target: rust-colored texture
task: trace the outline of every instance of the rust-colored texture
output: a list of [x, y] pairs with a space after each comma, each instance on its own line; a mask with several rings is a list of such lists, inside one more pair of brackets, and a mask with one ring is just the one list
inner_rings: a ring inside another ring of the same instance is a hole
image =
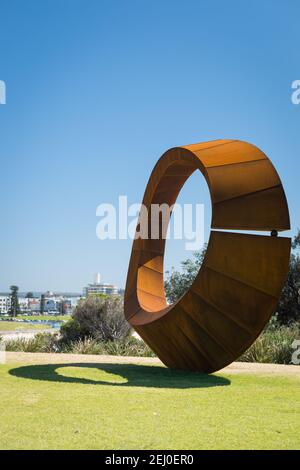
[[[222, 368], [238, 358], [256, 339], [274, 312], [287, 274], [290, 252], [290, 238], [212, 230], [203, 264], [190, 289], [174, 304], [168, 305], [165, 298], [163, 268], [165, 240], [161, 233], [158, 239], [134, 239], [127, 279], [125, 295], [125, 315], [130, 324], [166, 365], [172, 368], [199, 371], [210, 373]], [[151, 226], [151, 204], [174, 204], [180, 190], [189, 176], [198, 169], [202, 172], [209, 187], [212, 204], [212, 215], [211, 228], [250, 231], [282, 231], [290, 228], [288, 208], [283, 188], [279, 177], [271, 162], [262, 151], [248, 143], [235, 140], [220, 140], [173, 148], [164, 153], [152, 171], [142, 203], [149, 209], [149, 222]]]

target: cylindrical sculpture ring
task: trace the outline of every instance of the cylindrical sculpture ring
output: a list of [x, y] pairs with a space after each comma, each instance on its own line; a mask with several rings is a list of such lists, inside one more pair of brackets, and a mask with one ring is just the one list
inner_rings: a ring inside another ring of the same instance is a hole
[[125, 318], [167, 367], [210, 373], [220, 369], [235, 360], [254, 342], [274, 312], [287, 274], [290, 254], [290, 238], [234, 232], [228, 230], [279, 232], [290, 228], [288, 208], [281, 181], [273, 165], [263, 152], [251, 144], [235, 140], [220, 140], [173, 148], [164, 153], [152, 171], [142, 203], [151, 213], [150, 204], [174, 204], [180, 190], [189, 176], [198, 169], [203, 173], [209, 188], [212, 204], [211, 232], [205, 258], [197, 276], [189, 290], [174, 304], [168, 305], [165, 295], [163, 269], [165, 238], [151, 239], [136, 238], [133, 243], [125, 293]]

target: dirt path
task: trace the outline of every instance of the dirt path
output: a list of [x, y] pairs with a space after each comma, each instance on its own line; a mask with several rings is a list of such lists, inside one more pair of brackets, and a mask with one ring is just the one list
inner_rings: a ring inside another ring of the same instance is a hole
[[[127, 363], [137, 364], [162, 365], [161, 361], [157, 358], [136, 357], [122, 356], [96, 355], [68, 354], [36, 353], [12, 352], [6, 352], [6, 362], [11, 364], [22, 363], [30, 364], [63, 363], [93, 363], [97, 364], [106, 363], [120, 363], [129, 364]], [[267, 364], [249, 363], [235, 362], [218, 372], [218, 373], [237, 374], [256, 374], [269, 375], [292, 376], [300, 376], [300, 366], [290, 365]]]

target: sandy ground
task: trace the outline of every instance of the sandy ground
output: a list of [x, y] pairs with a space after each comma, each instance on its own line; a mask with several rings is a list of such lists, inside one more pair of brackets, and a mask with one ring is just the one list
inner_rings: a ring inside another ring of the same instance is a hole
[[[5, 362], [12, 364], [22, 363], [23, 364], [29, 364], [82, 363], [92, 363], [99, 364], [104, 363], [137, 364], [162, 365], [161, 361], [157, 358], [136, 357], [122, 356], [98, 355], [66, 354], [38, 353], [10, 352], [5, 352]], [[221, 370], [217, 373], [236, 374], [254, 374], [269, 375], [292, 376], [300, 376], [300, 366], [290, 365], [266, 364], [235, 362]]]

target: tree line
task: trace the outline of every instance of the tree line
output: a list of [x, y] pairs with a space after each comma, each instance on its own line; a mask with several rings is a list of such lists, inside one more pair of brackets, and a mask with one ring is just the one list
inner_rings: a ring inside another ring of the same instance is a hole
[[[9, 315], [13, 317], [18, 317], [16, 316], [20, 314], [20, 308], [18, 295], [19, 287], [15, 285], [11, 285], [13, 286], [10, 286], [10, 306], [8, 312]], [[40, 299], [40, 305], [39, 312], [42, 316], [43, 315], [45, 311], [45, 294], [41, 294]], [[59, 314], [63, 315], [64, 314], [66, 313], [66, 309], [64, 301], [60, 301], [62, 302], [59, 302]], [[29, 292], [25, 295], [28, 300], [34, 298], [33, 292]]]

